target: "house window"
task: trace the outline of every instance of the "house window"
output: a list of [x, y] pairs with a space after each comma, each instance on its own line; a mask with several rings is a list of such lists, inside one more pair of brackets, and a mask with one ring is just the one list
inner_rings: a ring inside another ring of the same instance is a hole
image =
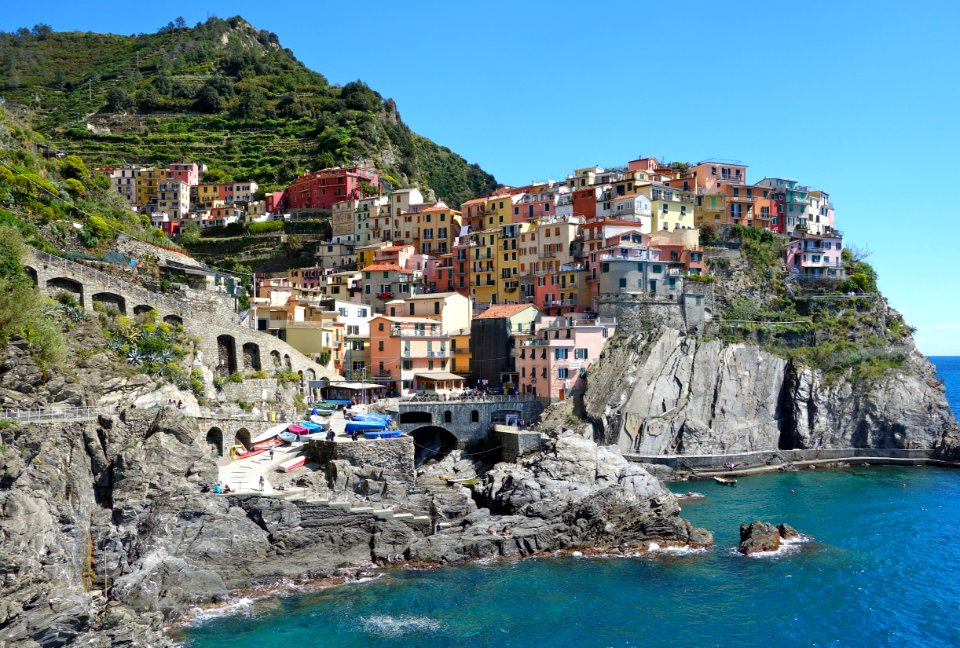
[[380, 340], [379, 342], [378, 340], [378, 351], [384, 351], [384, 341]]
[[574, 356], [576, 360], [583, 360], [587, 359], [588, 355], [588, 349], [584, 348], [576, 348], [575, 351], [575, 356]]
[[362, 361], [353, 361], [352, 368], [354, 372], [362, 372], [365, 368], [365, 363]]
[[568, 377], [568, 369], [565, 367], [560, 367], [562, 368], [558, 368], [558, 378], [561, 379], [567, 379]]
[[620, 278], [619, 281], [619, 287], [622, 288], [626, 288], [627, 286], [627, 282], [626, 278]]
[[566, 360], [568, 357], [568, 348], [555, 348], [555, 359], [560, 360]]
[[403, 360], [402, 364], [402, 368], [405, 370], [412, 370], [413, 366], [413, 364], [412, 360]]

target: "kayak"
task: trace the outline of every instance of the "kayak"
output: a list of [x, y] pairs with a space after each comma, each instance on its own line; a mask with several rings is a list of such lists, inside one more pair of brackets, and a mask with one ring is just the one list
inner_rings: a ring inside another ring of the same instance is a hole
[[320, 431], [324, 431], [328, 427], [324, 424], [311, 421], [303, 421], [298, 424], [307, 430], [308, 434], [312, 434]]

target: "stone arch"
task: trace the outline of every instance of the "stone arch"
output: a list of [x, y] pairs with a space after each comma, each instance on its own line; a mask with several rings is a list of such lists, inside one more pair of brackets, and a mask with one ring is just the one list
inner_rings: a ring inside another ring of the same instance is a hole
[[241, 427], [237, 432], [235, 438], [235, 443], [241, 445], [248, 451], [252, 449], [252, 438], [251, 433], [246, 427]]
[[316, 371], [311, 368], [310, 368], [308, 369], [307, 370], [307, 377], [308, 381], [315, 381], [317, 377], [316, 372]]
[[223, 431], [218, 427], [211, 427], [206, 434], [206, 442], [212, 454], [217, 457], [223, 457]]
[[443, 415], [443, 419], [444, 423], [452, 423], [452, 412], [449, 410], [445, 410]]
[[171, 326], [176, 326], [183, 327], [183, 319], [178, 315], [174, 314], [171, 314], [164, 316], [163, 321], [164, 322]]
[[271, 360], [274, 368], [279, 369], [281, 366], [281, 357], [279, 352], [273, 349], [270, 353]]
[[398, 422], [401, 424], [433, 424], [433, 419], [432, 414], [428, 411], [404, 411], [399, 414]]
[[244, 369], [248, 369], [256, 371], [261, 371], [260, 349], [258, 344], [251, 342], [243, 343], [242, 349]]
[[441, 459], [458, 446], [458, 440], [455, 434], [445, 427], [434, 425], [426, 425], [413, 430], [409, 435], [414, 438], [415, 448], [415, 465], [419, 466], [431, 458]]
[[470, 417], [471, 423], [479, 423], [479, 411], [475, 409], [472, 409]]
[[156, 310], [153, 306], [146, 304], [141, 304], [134, 307], [133, 311], [134, 315], [143, 315]]
[[70, 278], [64, 277], [57, 277], [48, 280], [46, 284], [48, 292], [54, 299], [60, 293], [66, 292], [74, 296], [80, 305], [83, 306], [83, 286], [80, 282]]
[[237, 371], [236, 341], [233, 336], [224, 334], [217, 337], [218, 359], [217, 372], [224, 377]]
[[284, 365], [285, 367], [288, 371], [292, 369], [292, 365], [290, 356], [288, 354], [284, 354], [283, 359]]
[[126, 314], [126, 300], [119, 294], [107, 292], [101, 292], [93, 294], [92, 301], [94, 306], [100, 305], [109, 308], [114, 308], [121, 314]]
[[31, 279], [34, 286], [39, 286], [38, 274], [36, 269], [30, 266], [23, 266], [26, 273]]

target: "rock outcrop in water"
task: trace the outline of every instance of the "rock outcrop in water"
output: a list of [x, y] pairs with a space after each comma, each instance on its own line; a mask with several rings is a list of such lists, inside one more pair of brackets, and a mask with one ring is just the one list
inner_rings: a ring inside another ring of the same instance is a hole
[[732, 344], [689, 336], [665, 326], [645, 338], [620, 339], [618, 348], [608, 349], [600, 362], [591, 368], [585, 399], [586, 415], [597, 424], [598, 436], [604, 443], [617, 444], [623, 451], [647, 455], [728, 453], [799, 448], [934, 448], [943, 444], [944, 436], [957, 428], [933, 366], [914, 349], [902, 366], [867, 384], [855, 382], [847, 375], [828, 379], [820, 372], [766, 352], [756, 345]]
[[748, 555], [759, 553], [775, 552], [780, 549], [784, 540], [790, 540], [799, 538], [800, 534], [790, 526], [786, 524], [773, 525], [762, 521], [754, 521], [747, 525], [740, 525], [740, 539], [738, 551], [743, 554]]

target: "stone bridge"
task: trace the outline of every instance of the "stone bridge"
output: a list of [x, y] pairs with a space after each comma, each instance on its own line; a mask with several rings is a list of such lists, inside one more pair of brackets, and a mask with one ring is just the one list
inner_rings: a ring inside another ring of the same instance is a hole
[[490, 396], [473, 400], [430, 401], [402, 402], [398, 405], [397, 417], [400, 429], [413, 437], [416, 444], [418, 460], [424, 449], [432, 448], [438, 451], [445, 449], [460, 448], [487, 439], [496, 424], [501, 423], [511, 416], [530, 422], [535, 421], [543, 409], [541, 402], [534, 398], [526, 398], [522, 396]]
[[95, 305], [109, 306], [130, 317], [154, 310], [162, 321], [183, 326], [187, 333], [198, 338], [204, 364], [216, 373], [225, 376], [238, 371], [251, 370], [273, 371], [281, 368], [301, 374], [301, 384], [320, 378], [341, 379], [336, 374], [272, 335], [241, 325], [228, 300], [217, 294], [201, 291], [186, 291], [181, 294], [157, 293], [131, 281], [95, 269], [89, 266], [30, 249], [24, 260], [24, 268], [39, 288], [52, 296], [65, 292], [72, 294], [85, 310], [92, 310]]

